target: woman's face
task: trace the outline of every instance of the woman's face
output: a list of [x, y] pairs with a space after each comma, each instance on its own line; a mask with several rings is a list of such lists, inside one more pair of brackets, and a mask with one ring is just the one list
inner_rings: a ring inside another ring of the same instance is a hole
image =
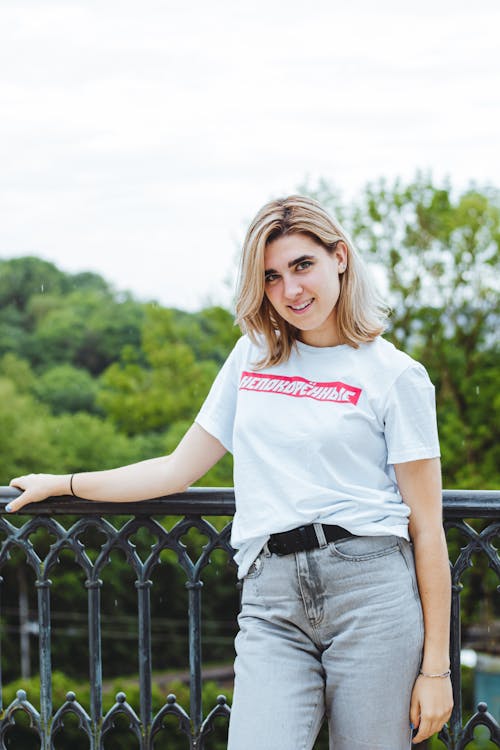
[[289, 323], [301, 331], [300, 339], [308, 345], [322, 347], [340, 344], [336, 318], [336, 306], [340, 292], [339, 273], [345, 270], [347, 255], [347, 248], [344, 242], [340, 241], [331, 253], [307, 235], [298, 233], [281, 236], [267, 245], [265, 252], [265, 294], [276, 313]]

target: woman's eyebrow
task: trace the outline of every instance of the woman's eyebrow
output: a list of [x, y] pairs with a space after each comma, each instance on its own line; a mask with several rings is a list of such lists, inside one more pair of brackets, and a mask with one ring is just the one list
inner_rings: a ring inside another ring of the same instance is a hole
[[[288, 262], [288, 268], [291, 268], [296, 265], [306, 260], [313, 260], [315, 256], [311, 255], [303, 255], [293, 260]], [[269, 268], [271, 269], [265, 269], [265, 275], [275, 273], [279, 273], [275, 269]]]

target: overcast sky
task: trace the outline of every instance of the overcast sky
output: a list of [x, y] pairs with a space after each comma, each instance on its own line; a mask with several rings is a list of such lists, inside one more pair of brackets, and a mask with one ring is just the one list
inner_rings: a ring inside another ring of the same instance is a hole
[[310, 1], [166, 0], [60, 0], [0, 0], [0, 258], [36, 254], [69, 271], [95, 269], [120, 289], [130, 289], [137, 297], [187, 309], [229, 298], [222, 282], [232, 273], [246, 223], [267, 199], [292, 192], [308, 177], [311, 185], [321, 176], [333, 183], [346, 198], [354, 196], [363, 184], [382, 176], [411, 178], [417, 169], [431, 169], [437, 180], [448, 174], [459, 188], [471, 180], [500, 187], [500, 3], [496, 0], [419, 0], [418, 4], [395, 0]]

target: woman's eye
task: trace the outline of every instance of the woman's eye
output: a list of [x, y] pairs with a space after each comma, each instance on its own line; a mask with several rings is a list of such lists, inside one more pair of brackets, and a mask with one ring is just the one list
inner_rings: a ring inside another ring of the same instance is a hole
[[278, 279], [278, 274], [267, 274], [265, 277], [265, 282], [268, 283], [272, 283]]
[[312, 266], [312, 261], [303, 261], [296, 266], [297, 270], [304, 270]]

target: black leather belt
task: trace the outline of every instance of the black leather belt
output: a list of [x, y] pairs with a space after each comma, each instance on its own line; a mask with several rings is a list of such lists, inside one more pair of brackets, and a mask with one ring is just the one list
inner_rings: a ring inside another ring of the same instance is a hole
[[[296, 552], [320, 548], [320, 544], [313, 524], [296, 528], [286, 532], [272, 534], [267, 544], [270, 552], [281, 556], [290, 554]], [[334, 525], [321, 525], [325, 535], [326, 542], [333, 542], [345, 538], [356, 536], [342, 527]]]

